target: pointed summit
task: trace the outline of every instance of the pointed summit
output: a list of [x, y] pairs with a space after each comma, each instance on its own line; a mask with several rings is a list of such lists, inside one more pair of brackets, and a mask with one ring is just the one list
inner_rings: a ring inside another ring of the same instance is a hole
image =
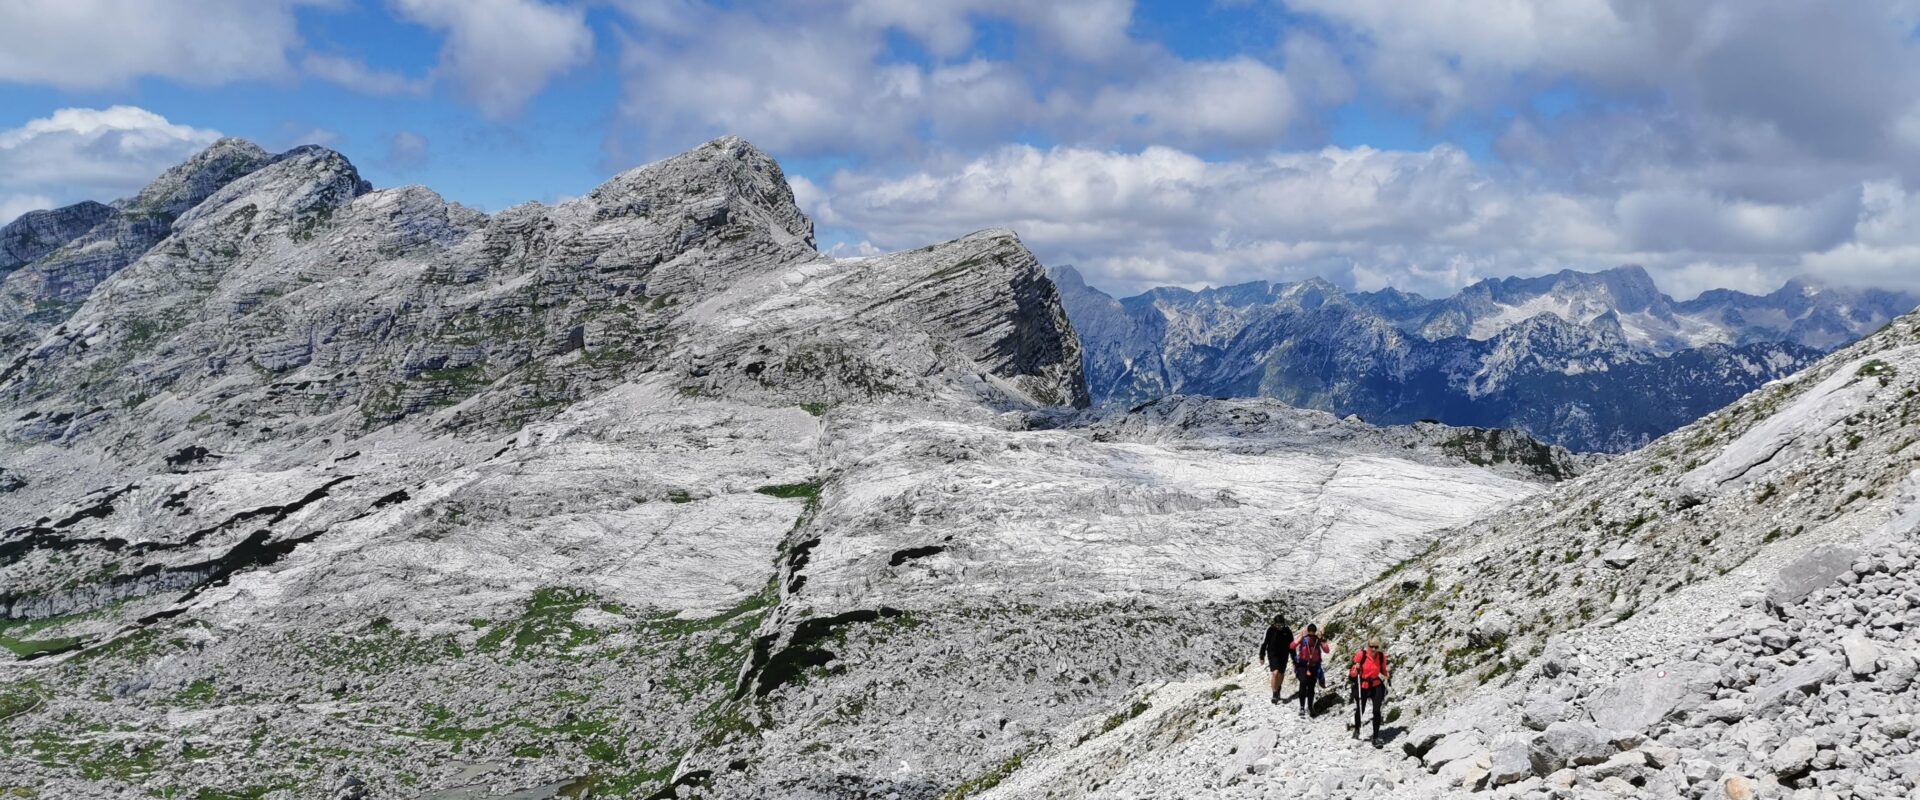
[[205, 196], [176, 221], [176, 230], [184, 230], [207, 218], [224, 218], [230, 210], [250, 205], [269, 222], [274, 218], [298, 218], [303, 225], [315, 215], [327, 215], [373, 189], [346, 157], [336, 151], [316, 145], [300, 146], [255, 164], [252, 157], [262, 151], [246, 142], [226, 146], [216, 145], [181, 167], [195, 167], [188, 175], [209, 180], [232, 175], [215, 191]]
[[162, 216], [170, 221], [194, 207], [221, 188], [269, 163], [273, 157], [260, 147], [246, 140], [230, 137], [220, 139], [182, 163], [167, 170], [134, 197], [119, 203], [124, 211]]
[[782, 244], [800, 245], [811, 251], [815, 247], [813, 222], [802, 212], [778, 162], [742, 137], [725, 135], [684, 153], [622, 172], [590, 192], [585, 199], [596, 207], [595, 215], [602, 218], [648, 214], [661, 207], [693, 201], [697, 221], [716, 227], [740, 216], [748, 216], [766, 224]]

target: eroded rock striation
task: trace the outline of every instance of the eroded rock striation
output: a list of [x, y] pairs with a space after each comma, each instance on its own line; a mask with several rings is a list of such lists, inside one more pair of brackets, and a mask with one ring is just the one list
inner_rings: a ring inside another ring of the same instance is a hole
[[1473, 518], [1594, 465], [1516, 433], [1421, 425], [1383, 430], [1265, 401], [1172, 400], [1136, 413], [1088, 411], [1080, 342], [1046, 273], [1011, 231], [991, 230], [913, 251], [844, 262], [821, 256], [776, 162], [742, 140], [729, 137], [619, 175], [579, 200], [479, 214], [418, 187], [372, 189], [341, 154], [313, 147], [276, 155], [224, 140], [126, 203], [30, 217], [8, 229], [9, 293], [72, 299], [55, 314], [8, 319], [0, 431], [0, 640], [14, 656], [0, 667], [0, 784], [54, 797], [235, 792], [260, 796], [425, 796], [936, 797], [968, 787], [1153, 682], [1233, 664], [1269, 612], [1322, 606]]

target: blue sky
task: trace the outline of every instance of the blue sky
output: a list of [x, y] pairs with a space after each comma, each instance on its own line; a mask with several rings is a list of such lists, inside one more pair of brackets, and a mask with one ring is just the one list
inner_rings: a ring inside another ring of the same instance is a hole
[[1047, 263], [1071, 263], [1111, 291], [1323, 276], [1347, 286], [1445, 292], [1482, 277], [1639, 263], [1682, 297], [1716, 285], [1763, 291], [1798, 273], [1848, 283], [1920, 287], [1920, 205], [1907, 200], [1920, 166], [1920, 67], [1910, 0], [1876, 0], [1832, 6], [1726, 0], [1432, 0], [1239, 0], [1235, 2], [924, 0], [18, 0], [0, 6], [0, 219], [40, 206], [123, 196], [219, 134], [246, 137], [274, 150], [312, 142], [345, 152], [377, 187], [419, 183], [481, 210], [577, 197], [616, 172], [724, 134], [743, 134], [782, 161], [828, 252], [847, 255], [906, 248], [988, 226], [1014, 227]]

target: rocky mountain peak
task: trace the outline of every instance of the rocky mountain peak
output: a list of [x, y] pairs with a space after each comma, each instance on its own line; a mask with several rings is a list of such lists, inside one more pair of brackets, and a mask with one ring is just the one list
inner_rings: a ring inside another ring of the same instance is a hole
[[186, 161], [167, 170], [132, 198], [122, 204], [130, 212], [158, 215], [170, 220], [197, 205], [222, 187], [272, 161], [274, 157], [254, 143], [241, 139], [229, 137], [218, 140]]
[[661, 205], [691, 200], [702, 221], [721, 225], [735, 215], [751, 215], [794, 243], [814, 247], [812, 222], [800, 209], [780, 166], [773, 158], [743, 138], [728, 135], [666, 159], [627, 170], [593, 190], [587, 197], [602, 217], [645, 213]]
[[237, 145], [219, 150], [233, 155], [214, 158], [205, 169], [191, 174], [215, 177], [245, 171], [213, 192], [176, 220], [176, 228], [184, 229], [206, 219], [228, 219], [232, 213], [244, 213], [251, 222], [256, 214], [266, 221], [289, 219], [298, 224], [316, 224], [359, 196], [373, 190], [344, 155], [319, 145], [306, 145], [286, 151], [246, 170], [251, 152]]
[[1070, 290], [1078, 291], [1090, 288], [1081, 273], [1072, 265], [1061, 265], [1048, 268], [1049, 275], [1059, 289], [1063, 292]]

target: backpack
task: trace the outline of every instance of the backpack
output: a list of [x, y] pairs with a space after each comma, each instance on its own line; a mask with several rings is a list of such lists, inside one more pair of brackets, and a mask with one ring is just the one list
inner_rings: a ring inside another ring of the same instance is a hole
[[1317, 668], [1321, 660], [1321, 645], [1318, 636], [1308, 634], [1301, 637], [1296, 647], [1297, 660], [1302, 666]]
[[1386, 668], [1386, 656], [1383, 651], [1376, 657], [1369, 651], [1364, 649], [1355, 655], [1353, 676], [1357, 678], [1361, 686], [1370, 689], [1382, 683], [1381, 677]]

